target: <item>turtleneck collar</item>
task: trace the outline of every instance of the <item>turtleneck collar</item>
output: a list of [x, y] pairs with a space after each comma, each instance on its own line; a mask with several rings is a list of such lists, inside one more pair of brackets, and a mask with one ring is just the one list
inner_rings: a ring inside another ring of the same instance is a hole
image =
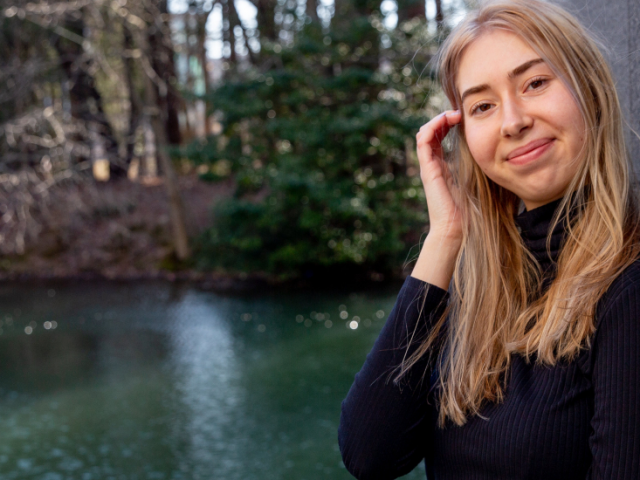
[[564, 239], [566, 228], [566, 223], [561, 221], [556, 224], [551, 236], [550, 251], [547, 250], [547, 240], [552, 219], [563, 199], [559, 199], [529, 211], [524, 211], [515, 217], [515, 221], [520, 230], [521, 236], [526, 247], [531, 252], [542, 267], [543, 271], [547, 271], [549, 267], [555, 266]]

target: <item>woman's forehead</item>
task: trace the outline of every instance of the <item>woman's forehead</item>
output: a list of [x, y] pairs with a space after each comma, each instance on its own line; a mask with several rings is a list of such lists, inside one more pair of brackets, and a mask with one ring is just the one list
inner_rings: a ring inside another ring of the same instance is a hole
[[456, 75], [456, 88], [459, 98], [468, 90], [481, 86], [491, 85], [491, 83], [501, 81], [515, 77], [531, 66], [545, 62], [536, 51], [518, 35], [506, 30], [496, 29], [484, 32], [466, 46], [461, 56]]

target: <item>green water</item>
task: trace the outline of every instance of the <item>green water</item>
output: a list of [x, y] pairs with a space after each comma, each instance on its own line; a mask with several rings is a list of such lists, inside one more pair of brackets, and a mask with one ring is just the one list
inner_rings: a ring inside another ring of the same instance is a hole
[[[159, 283], [86, 283], [0, 286], [0, 478], [58, 480], [134, 479], [303, 480], [352, 478], [343, 467], [337, 445], [340, 404], [392, 306], [399, 286], [366, 292], [285, 293], [225, 296], [182, 285]], [[424, 468], [419, 466], [406, 479], [424, 479]]]

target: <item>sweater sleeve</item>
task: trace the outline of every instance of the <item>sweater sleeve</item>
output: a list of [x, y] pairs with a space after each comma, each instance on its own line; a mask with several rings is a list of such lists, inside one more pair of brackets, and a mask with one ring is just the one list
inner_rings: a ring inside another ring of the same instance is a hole
[[588, 475], [589, 479], [625, 480], [640, 479], [640, 274], [636, 274], [631, 279], [627, 278], [624, 289], [616, 293], [615, 298], [600, 320], [596, 332], [592, 348], [592, 378], [594, 393], [594, 401], [592, 423], [592, 433], [589, 442], [593, 457], [591, 468]]
[[386, 323], [342, 404], [342, 413], [338, 435], [341, 453], [347, 470], [359, 480], [377, 480], [394, 479], [410, 472], [423, 459], [428, 435], [424, 425], [429, 413], [427, 399], [430, 383], [430, 372], [426, 372], [427, 361], [425, 357], [411, 369], [407, 382], [393, 383], [393, 371], [401, 363], [410, 343], [409, 354], [414, 350], [446, 309], [447, 291], [408, 276]]

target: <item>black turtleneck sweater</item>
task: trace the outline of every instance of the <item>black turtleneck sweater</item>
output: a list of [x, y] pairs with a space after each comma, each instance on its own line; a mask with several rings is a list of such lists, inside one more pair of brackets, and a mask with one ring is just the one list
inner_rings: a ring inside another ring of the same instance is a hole
[[[461, 428], [450, 423], [443, 429], [436, 427], [437, 414], [431, 387], [437, 372], [425, 372], [426, 360], [414, 366], [408, 381], [399, 387], [390, 380], [392, 370], [400, 364], [405, 353], [407, 335], [418, 323], [418, 338], [426, 334], [447, 303], [447, 292], [409, 276], [405, 281], [392, 312], [343, 403], [339, 434], [340, 447], [346, 468], [358, 479], [394, 479], [409, 472], [424, 458], [428, 480], [575, 479], [640, 480], [640, 264], [637, 260], [615, 280], [597, 305], [596, 331], [591, 340], [591, 346], [571, 362], [561, 362], [553, 367], [538, 365], [514, 354], [509, 372], [504, 401], [500, 404], [488, 403]], [[520, 214], [516, 219], [525, 244], [549, 274], [555, 275], [554, 265], [565, 233], [561, 224], [553, 233], [550, 258], [546, 246], [546, 238], [557, 202]], [[419, 313], [426, 291], [426, 303]]]

